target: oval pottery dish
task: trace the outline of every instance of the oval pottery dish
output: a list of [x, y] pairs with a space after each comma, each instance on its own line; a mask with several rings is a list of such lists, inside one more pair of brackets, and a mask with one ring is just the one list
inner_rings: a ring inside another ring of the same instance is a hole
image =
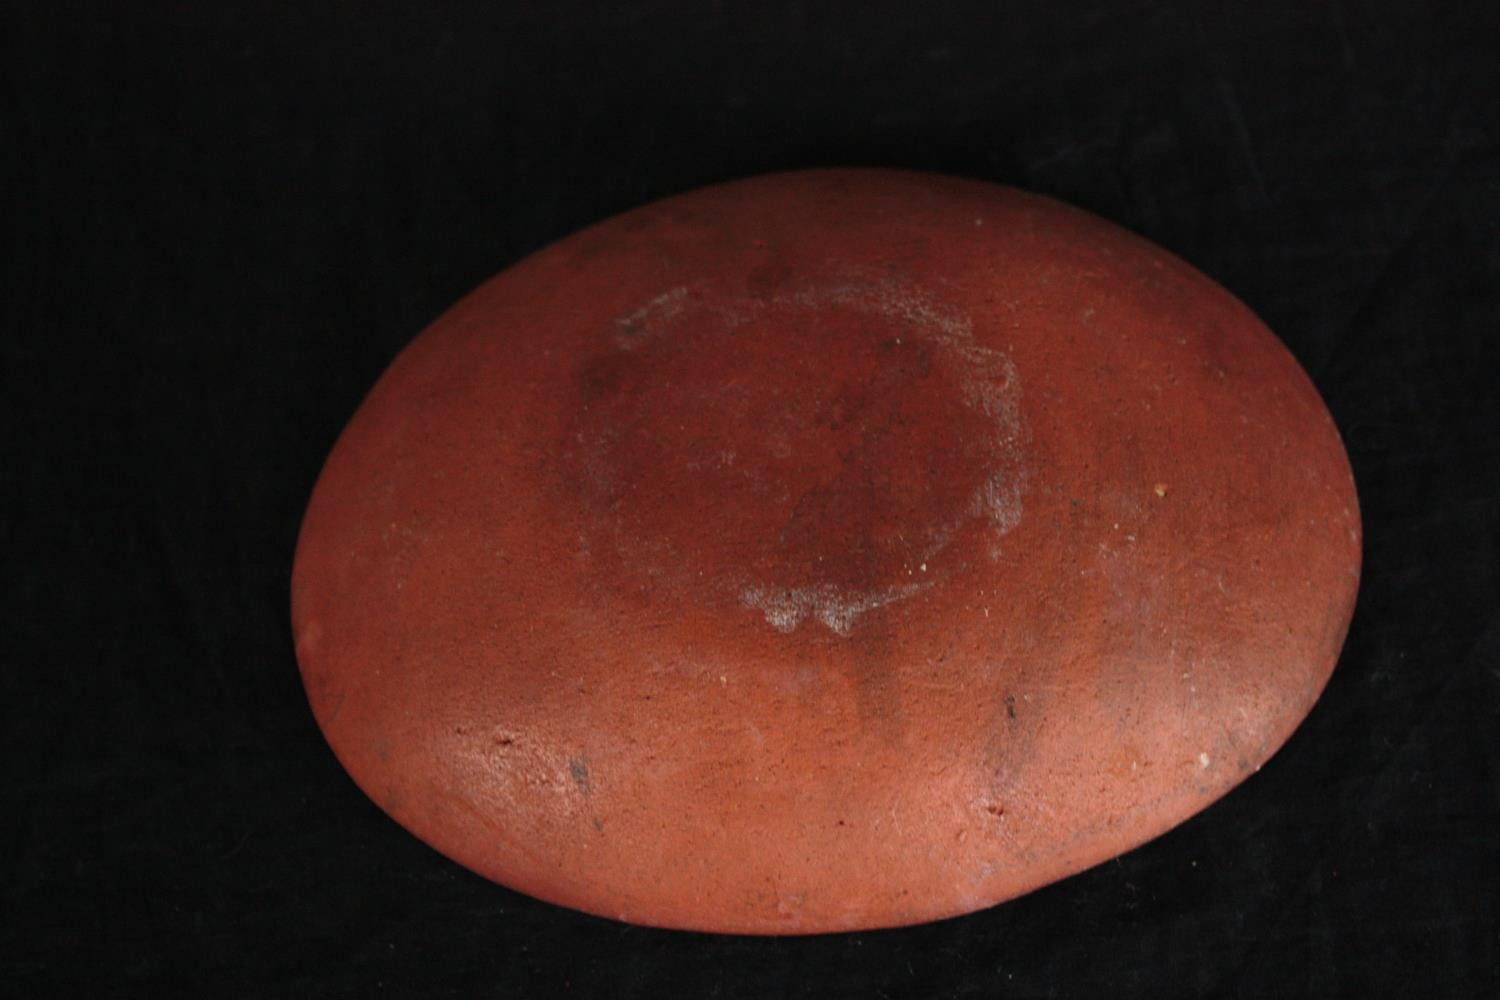
[[1332, 671], [1354, 608], [1361, 530], [1349, 464], [1329, 413], [1296, 361], [1250, 311], [1208, 278], [1143, 239], [1055, 201], [988, 184], [893, 171], [827, 170], [769, 176], [708, 188], [623, 214], [538, 252], [482, 286], [422, 333], [378, 381], [329, 456], [307, 510], [295, 561], [292, 608], [298, 659], [316, 720], [351, 777], [395, 820], [453, 860], [525, 894], [634, 923], [725, 932], [804, 933], [910, 924], [984, 908], [1116, 856], [1194, 815], [1261, 766], [1307, 714]]

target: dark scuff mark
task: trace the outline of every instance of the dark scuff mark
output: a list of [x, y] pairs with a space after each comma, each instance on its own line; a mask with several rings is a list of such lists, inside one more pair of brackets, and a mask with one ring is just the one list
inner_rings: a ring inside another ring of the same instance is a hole
[[589, 769], [584, 759], [576, 757], [569, 760], [569, 772], [575, 784], [585, 798], [590, 797], [592, 792]]
[[1004, 700], [1007, 718], [1010, 720], [1015, 720], [1017, 716], [1016, 709], [1016, 700], [1014, 695], [1006, 695]]

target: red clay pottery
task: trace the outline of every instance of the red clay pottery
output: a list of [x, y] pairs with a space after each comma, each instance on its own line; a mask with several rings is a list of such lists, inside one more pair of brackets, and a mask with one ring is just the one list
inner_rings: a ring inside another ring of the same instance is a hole
[[1351, 616], [1360, 565], [1360, 527], [1349, 465], [1328, 412], [1295, 360], [1245, 307], [1202, 274], [1136, 236], [1054, 201], [986, 184], [895, 171], [820, 171], [763, 177], [682, 195], [614, 218], [539, 252], [482, 286], [414, 340], [375, 386], [330, 455], [306, 512], [293, 579], [296, 652], [315, 716], [348, 773], [396, 821], [459, 863], [532, 896], [635, 923], [729, 932], [802, 933], [909, 924], [987, 907], [1120, 854], [1195, 814], [1260, 766], [1303, 720], [1332, 670]]

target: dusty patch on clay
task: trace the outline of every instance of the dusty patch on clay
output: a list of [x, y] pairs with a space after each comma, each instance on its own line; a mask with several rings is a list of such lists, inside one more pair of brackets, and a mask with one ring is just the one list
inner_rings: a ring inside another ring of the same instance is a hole
[[[1026, 440], [1017, 370], [1005, 352], [978, 342], [968, 315], [929, 293], [882, 275], [849, 270], [815, 281], [783, 276], [749, 290], [683, 285], [668, 289], [614, 321], [613, 351], [591, 359], [578, 376], [583, 415], [564, 448], [596, 532], [608, 531], [619, 573], [721, 592], [785, 634], [814, 621], [839, 636], [850, 636], [863, 616], [936, 587], [958, 567], [999, 555], [999, 540], [1023, 520]], [[947, 551], [967, 531], [965, 547]]]
[[858, 618], [868, 611], [903, 600], [931, 587], [931, 582], [897, 587], [888, 587], [875, 592], [848, 594], [830, 586], [773, 589], [750, 585], [741, 593], [743, 604], [762, 611], [768, 623], [783, 633], [789, 633], [810, 616], [840, 636], [849, 636]]
[[617, 343], [624, 349], [630, 349], [636, 337], [650, 332], [684, 311], [688, 291], [686, 287], [679, 286], [657, 296], [639, 308], [617, 320]]
[[800, 292], [788, 298], [811, 308], [830, 304], [871, 311], [908, 323], [912, 334], [940, 346], [959, 360], [960, 382], [967, 406], [985, 413], [994, 423], [995, 442], [1010, 460], [1008, 469], [993, 472], [973, 494], [972, 515], [989, 519], [1000, 536], [1019, 525], [1023, 512], [1024, 467], [1020, 459], [1024, 436], [1020, 413], [1021, 392], [1014, 363], [1003, 352], [977, 344], [970, 319], [955, 308], [940, 304], [925, 292], [888, 281], [865, 282], [857, 279], [831, 288]]

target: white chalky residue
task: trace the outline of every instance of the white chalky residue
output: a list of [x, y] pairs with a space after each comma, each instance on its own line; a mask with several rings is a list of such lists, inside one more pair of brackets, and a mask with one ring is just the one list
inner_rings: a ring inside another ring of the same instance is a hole
[[777, 300], [812, 307], [831, 304], [871, 311], [893, 318], [904, 319], [918, 328], [918, 332], [930, 335], [936, 333], [955, 338], [972, 338], [972, 325], [961, 313], [936, 305], [931, 299], [917, 290], [900, 287], [889, 281], [866, 281], [856, 276], [852, 281], [832, 287], [794, 293]]
[[678, 286], [654, 298], [641, 307], [617, 320], [618, 334], [616, 339], [620, 346], [627, 349], [632, 348], [640, 335], [655, 332], [655, 327], [672, 319], [681, 313], [686, 306], [688, 290], [685, 286]]
[[930, 582], [863, 592], [846, 592], [832, 585], [786, 588], [747, 587], [740, 596], [745, 605], [761, 611], [770, 625], [784, 633], [792, 633], [806, 618], [813, 618], [840, 636], [849, 636], [857, 619], [866, 612], [902, 600], [930, 587]]
[[[888, 317], [907, 321], [925, 338], [950, 350], [961, 360], [959, 371], [965, 404], [987, 415], [994, 423], [997, 440], [1014, 464], [1009, 476], [997, 470], [984, 480], [971, 501], [971, 515], [987, 518], [1000, 536], [1014, 529], [1022, 518], [1023, 469], [1018, 459], [1022, 443], [1019, 382], [1014, 364], [1003, 352], [975, 343], [972, 324], [965, 315], [935, 303], [922, 292], [885, 282], [865, 283], [855, 280], [829, 289], [797, 293], [786, 300], [809, 307], [832, 304], [874, 311]], [[945, 541], [951, 531], [940, 531]]]
[[[905, 321], [915, 335], [942, 348], [954, 359], [964, 403], [990, 419], [1006, 467], [993, 469], [975, 491], [965, 514], [987, 521], [998, 536], [1010, 532], [1022, 521], [1025, 472], [1022, 457], [1025, 436], [1020, 414], [1020, 387], [1015, 366], [1003, 351], [977, 344], [969, 317], [936, 302], [922, 291], [855, 270], [840, 284], [779, 295], [768, 301], [743, 298], [727, 303], [699, 306], [716, 314], [719, 326], [728, 331], [760, 318], [770, 308], [789, 305], [810, 308], [834, 305]], [[741, 592], [742, 603], [764, 613], [767, 623], [788, 634], [810, 617], [844, 637], [864, 613], [908, 598], [933, 585], [929, 583], [851, 592], [831, 585], [785, 588], [750, 585]], [[664, 334], [692, 304], [687, 286], [669, 289], [618, 321], [617, 344], [631, 350], [644, 338]], [[933, 543], [917, 556], [930, 560], [949, 543], [959, 523], [932, 526]], [[991, 545], [990, 558], [998, 558], [998, 547]]]
[[999, 533], [1003, 535], [1013, 529], [1019, 524], [1022, 514], [1022, 503], [1020, 493], [1020, 484], [1015, 477], [1008, 477], [995, 473], [988, 477], [976, 493], [972, 505], [976, 516], [987, 516]]

